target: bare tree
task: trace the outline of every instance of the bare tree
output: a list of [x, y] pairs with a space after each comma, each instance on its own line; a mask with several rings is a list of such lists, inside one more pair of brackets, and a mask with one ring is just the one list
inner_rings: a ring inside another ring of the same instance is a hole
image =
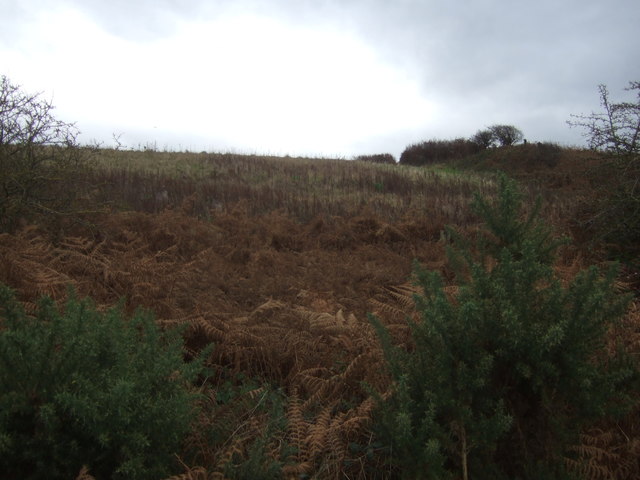
[[509, 146], [523, 140], [523, 133], [519, 129], [514, 126], [510, 125], [493, 125], [488, 129], [493, 135], [494, 140], [498, 142], [502, 146]]
[[604, 153], [609, 161], [603, 163], [595, 173], [597, 177], [594, 181], [594, 197], [586, 208], [592, 215], [587, 215], [584, 224], [596, 239], [604, 239], [608, 244], [613, 245], [624, 255], [635, 257], [636, 264], [640, 255], [640, 147], [639, 143], [640, 127], [640, 82], [633, 80], [625, 90], [636, 93], [635, 102], [625, 102], [615, 103], [610, 100], [609, 93], [605, 85], [598, 85], [600, 100], [603, 111], [586, 115], [573, 115], [568, 124], [573, 127], [582, 127], [590, 148]]
[[6, 76], [1, 76], [0, 81], [0, 230], [11, 230], [21, 218], [29, 219], [38, 214], [53, 216], [68, 214], [79, 187], [77, 180], [86, 164], [86, 159], [77, 143], [78, 131], [74, 124], [61, 121], [55, 118], [52, 112], [54, 108], [50, 101], [42, 99], [40, 94], [30, 94], [23, 92], [19, 86], [12, 84]]
[[631, 81], [625, 91], [637, 92], [635, 102], [628, 102], [612, 103], [606, 85], [598, 85], [601, 105], [604, 111], [597, 113], [593, 112], [589, 115], [572, 115], [573, 120], [566, 122], [572, 127], [584, 128], [584, 135], [587, 139], [590, 148], [607, 151], [618, 155], [639, 153], [640, 149], [639, 139], [640, 129], [640, 81]]

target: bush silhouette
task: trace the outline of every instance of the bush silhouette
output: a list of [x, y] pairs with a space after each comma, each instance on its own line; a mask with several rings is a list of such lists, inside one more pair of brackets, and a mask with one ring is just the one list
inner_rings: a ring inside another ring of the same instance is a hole
[[384, 153], [386, 154], [382, 154], [360, 155], [355, 157], [354, 160], [358, 161], [362, 161], [371, 163], [388, 164], [395, 165], [396, 161], [393, 155], [388, 153]]
[[402, 153], [399, 164], [417, 166], [433, 164], [466, 157], [480, 151], [482, 147], [470, 140], [459, 138], [452, 140], [431, 140], [408, 146]]

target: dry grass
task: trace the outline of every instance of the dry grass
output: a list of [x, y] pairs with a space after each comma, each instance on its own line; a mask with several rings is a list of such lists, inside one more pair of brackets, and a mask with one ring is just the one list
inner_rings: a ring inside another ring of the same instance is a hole
[[415, 167], [401, 167], [355, 161], [225, 154], [153, 152], [119, 152], [104, 150], [98, 152], [94, 183], [102, 186], [94, 192], [97, 200], [112, 203], [116, 209], [130, 209], [149, 212], [156, 212], [168, 207], [177, 208], [187, 200], [193, 213], [206, 219], [212, 211], [232, 209], [239, 201], [246, 201], [250, 214], [259, 215], [279, 210], [300, 221], [307, 221], [320, 214], [331, 216], [352, 216], [363, 213], [372, 213], [386, 221], [399, 219], [411, 212], [421, 211], [428, 214], [441, 209], [456, 223], [464, 217], [472, 190], [489, 191], [493, 188], [491, 176], [481, 174], [459, 174]]

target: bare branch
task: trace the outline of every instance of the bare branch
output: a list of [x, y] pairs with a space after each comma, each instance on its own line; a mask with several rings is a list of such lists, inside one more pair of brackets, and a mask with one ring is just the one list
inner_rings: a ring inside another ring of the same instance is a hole
[[69, 123], [56, 119], [53, 114], [54, 107], [50, 101], [42, 98], [40, 93], [30, 94], [23, 92], [19, 86], [12, 84], [6, 76], [1, 76], [0, 81], [0, 231], [11, 229], [13, 224], [22, 217], [27, 217], [35, 212], [34, 205], [44, 205], [50, 211], [69, 211], [73, 198], [77, 192], [78, 183], [73, 181], [80, 173], [84, 164], [78, 153], [77, 137], [79, 132], [73, 123]]
[[572, 127], [578, 127], [584, 130], [583, 135], [587, 140], [589, 147], [595, 150], [601, 150], [619, 155], [638, 153], [640, 149], [638, 143], [640, 128], [640, 82], [630, 82], [625, 91], [637, 91], [636, 103], [628, 102], [612, 103], [606, 85], [598, 85], [600, 100], [603, 111], [586, 115], [572, 115], [572, 120], [566, 122]]

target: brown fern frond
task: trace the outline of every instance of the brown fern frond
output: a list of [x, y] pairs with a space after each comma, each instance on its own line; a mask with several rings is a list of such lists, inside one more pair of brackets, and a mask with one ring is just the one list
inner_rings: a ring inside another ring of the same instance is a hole
[[335, 425], [332, 421], [332, 428], [335, 428], [340, 434], [346, 438], [353, 438], [358, 436], [363, 433], [371, 422], [374, 403], [372, 399], [368, 398], [361, 403], [356, 409], [353, 409], [341, 419], [335, 418]]
[[88, 253], [95, 249], [96, 245], [95, 241], [87, 237], [67, 236], [60, 241], [58, 245], [63, 248], [73, 251], [79, 251], [84, 253]]
[[313, 367], [302, 370], [297, 374], [296, 379], [303, 383], [308, 380], [315, 382], [316, 379], [324, 377], [323, 379], [331, 375], [331, 370], [326, 367]]
[[335, 316], [328, 313], [320, 312], [321, 313], [301, 310], [300, 314], [308, 321], [310, 330], [314, 331], [322, 331], [326, 333], [334, 332], [338, 333], [343, 331], [343, 330], [337, 321]]
[[582, 444], [573, 446], [568, 450], [575, 452], [580, 458], [587, 459], [589, 463], [598, 463], [608, 461], [613, 461], [615, 462], [619, 460], [619, 455], [601, 446], [591, 445], [582, 443]]
[[618, 435], [619, 431], [613, 429], [607, 430], [594, 428], [580, 435], [580, 444], [572, 446], [568, 449], [578, 457], [574, 459], [564, 458], [567, 467], [589, 480], [626, 480], [637, 479], [640, 465], [639, 458], [640, 449], [634, 452], [634, 441], [629, 439], [625, 436]]
[[39, 307], [36, 303], [27, 301], [23, 301], [25, 302], [21, 302], [23, 306], [25, 312], [29, 315], [35, 315], [37, 312]]
[[414, 295], [419, 293], [419, 289], [413, 285], [408, 283], [400, 285], [387, 287], [387, 291], [390, 296], [398, 303], [399, 307], [405, 310], [413, 310], [415, 307]]
[[308, 456], [308, 454], [306, 442], [308, 426], [303, 417], [302, 409], [300, 399], [296, 390], [293, 393], [289, 398], [289, 402], [287, 410], [288, 432], [288, 438], [290, 445], [297, 449], [296, 458], [300, 461]]
[[366, 417], [371, 418], [371, 416], [375, 407], [375, 400], [371, 397], [366, 398], [356, 409], [355, 414], [360, 417]]
[[191, 329], [205, 335], [207, 339], [212, 342], [223, 342], [227, 335], [226, 326], [215, 319], [205, 319], [203, 316], [199, 315], [188, 320]]
[[222, 450], [218, 452], [216, 469], [219, 471], [223, 471], [228, 464], [232, 463], [235, 457], [239, 457], [242, 458], [245, 454], [246, 450], [246, 446], [250, 439], [248, 436], [244, 436], [237, 433], [229, 438], [229, 440]]
[[305, 410], [311, 406], [321, 404], [335, 392], [336, 382], [335, 377], [331, 376], [331, 372], [325, 368], [320, 367], [305, 370], [299, 373], [294, 380], [295, 384], [303, 387], [307, 397], [302, 404], [302, 409]]
[[244, 394], [253, 400], [254, 400], [259, 397], [263, 399], [267, 390], [263, 385], [263, 387], [259, 387], [249, 391]]
[[358, 327], [359, 323], [356, 317], [353, 313], [350, 313], [348, 317], [346, 322], [346, 326], [350, 329], [353, 329]]
[[578, 474], [582, 478], [585, 480], [616, 480], [612, 473], [608, 468], [592, 462], [588, 462], [581, 460], [576, 460], [565, 457], [563, 460], [568, 470]]
[[307, 399], [303, 402], [302, 407], [303, 410], [306, 411], [321, 405], [326, 402], [330, 399], [335, 398], [339, 389], [338, 385], [333, 378], [323, 385], [323, 387], [310, 394]]
[[264, 321], [268, 319], [278, 312], [287, 306], [282, 302], [270, 299], [268, 301], [262, 304], [253, 310], [249, 315], [249, 319], [254, 322], [257, 321]]
[[316, 421], [309, 426], [309, 433], [306, 442], [308, 445], [308, 456], [309, 460], [313, 460], [328, 449], [328, 429], [330, 424], [331, 414], [334, 405], [330, 404], [322, 409], [315, 419]]
[[406, 318], [406, 313], [404, 309], [394, 304], [387, 300], [380, 300], [373, 298], [369, 300], [370, 305], [371, 303], [373, 313], [378, 316], [383, 316], [388, 317], [392, 319], [397, 320]]
[[208, 480], [210, 478], [206, 469], [202, 467], [186, 467], [187, 471], [184, 473], [179, 475], [175, 475], [167, 478], [164, 480]]
[[86, 465], [82, 466], [82, 467], [75, 480], [97, 480], [89, 473], [89, 469]]
[[[336, 351], [340, 352], [344, 355], [349, 355], [353, 352], [357, 352], [358, 348], [356, 340], [359, 333], [350, 331], [350, 327], [335, 327], [322, 331], [323, 339], [329, 347]], [[312, 335], [317, 335], [314, 331]]]
[[358, 381], [363, 378], [365, 378], [372, 365], [377, 359], [376, 352], [365, 352], [356, 356], [349, 364], [343, 373], [342, 378], [347, 382], [355, 380]]
[[380, 293], [376, 297], [369, 300], [375, 314], [384, 317], [387, 321], [387, 323], [392, 322], [403, 321], [408, 317], [415, 315], [415, 308], [414, 295], [419, 291], [416, 287], [408, 283], [399, 285], [384, 287]]

